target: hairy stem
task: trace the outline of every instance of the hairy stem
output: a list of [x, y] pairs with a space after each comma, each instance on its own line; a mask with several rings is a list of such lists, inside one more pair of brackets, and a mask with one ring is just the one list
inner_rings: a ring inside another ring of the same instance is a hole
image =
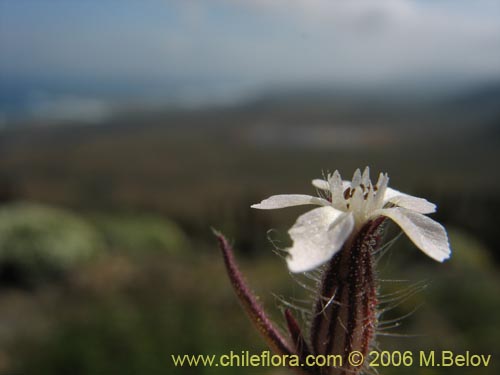
[[222, 253], [229, 278], [239, 300], [249, 317], [268, 344], [273, 351], [279, 354], [285, 355], [296, 354], [291, 346], [284, 338], [268, 317], [264, 310], [248, 287], [234, 259], [233, 251], [226, 238], [221, 233], [214, 231], [214, 233], [217, 238]]
[[359, 374], [364, 366], [350, 366], [348, 359], [349, 354], [358, 350], [365, 358], [372, 343], [377, 322], [376, 308], [377, 304], [377, 286], [373, 268], [373, 255], [381, 241], [381, 225], [385, 219], [379, 218], [369, 222], [358, 232], [353, 234], [340, 251], [335, 255], [327, 266], [320, 288], [320, 292], [314, 308], [314, 315], [311, 328], [311, 343], [313, 353], [317, 355], [327, 355], [331, 354], [343, 356], [342, 367], [332, 368], [325, 367], [320, 370], [322, 374], [336, 375]]

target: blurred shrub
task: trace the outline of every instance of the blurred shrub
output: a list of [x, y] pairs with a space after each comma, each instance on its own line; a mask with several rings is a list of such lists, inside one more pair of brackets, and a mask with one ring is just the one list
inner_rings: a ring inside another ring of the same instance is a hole
[[101, 214], [93, 216], [93, 221], [100, 232], [106, 241], [108, 246], [114, 249], [131, 253], [146, 254], [143, 252], [156, 252], [154, 251], [174, 253], [186, 247], [187, 240], [183, 232], [177, 224], [163, 217], [156, 215], [146, 214], [134, 215]]
[[453, 265], [462, 271], [473, 272], [479, 274], [483, 274], [487, 272], [496, 273], [494, 268], [495, 266], [494, 260], [491, 255], [492, 253], [484, 244], [471, 234], [463, 230], [462, 230], [448, 226], [448, 234], [452, 248], [453, 261]]
[[37, 279], [60, 274], [72, 268], [93, 257], [102, 245], [99, 235], [91, 225], [79, 217], [67, 211], [60, 209], [33, 203], [14, 203], [0, 207], [0, 266], [3, 282], [8, 278], [20, 274], [31, 279]]
[[120, 374], [124, 375], [147, 374], [169, 374], [166, 364], [168, 359], [167, 353], [163, 353], [161, 349], [164, 345], [165, 333], [148, 321], [140, 309], [120, 302], [114, 307], [115, 301], [111, 301], [110, 306], [93, 302], [89, 307], [82, 307], [86, 314], [84, 319], [63, 320], [48, 341], [43, 343], [43, 350], [32, 349], [28, 356], [29, 361], [18, 362], [18, 373], [54, 374]]
[[[71, 292], [60, 296], [51, 306], [55, 306], [52, 316], [57, 324], [47, 337], [36, 340], [31, 337], [21, 338], [11, 347], [12, 365], [7, 374], [129, 375], [198, 374], [202, 375], [225, 374], [270, 374], [270, 369], [241, 368], [191, 367], [174, 368], [171, 359], [171, 354], [225, 354], [229, 351], [249, 350], [255, 353], [266, 348], [242, 311], [227, 280], [218, 252], [213, 251], [216, 258], [202, 254], [191, 259], [166, 255], [150, 257], [148, 262], [134, 262], [139, 271], [131, 284], [120, 291], [105, 289], [99, 294]], [[274, 296], [268, 296], [267, 302], [274, 300]]]

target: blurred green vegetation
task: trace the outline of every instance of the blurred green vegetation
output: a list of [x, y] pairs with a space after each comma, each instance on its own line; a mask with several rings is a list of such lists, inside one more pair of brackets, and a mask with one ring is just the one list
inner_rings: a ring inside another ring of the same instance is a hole
[[98, 250], [102, 245], [101, 239], [95, 229], [79, 216], [67, 211], [39, 204], [19, 203], [0, 206], [0, 264], [3, 273], [8, 272], [9, 267], [31, 278], [38, 279], [64, 272], [81, 264], [96, 256]]
[[[384, 323], [394, 319], [395, 327], [376, 338], [381, 349], [413, 350], [451, 350], [494, 355], [490, 368], [381, 368], [380, 374], [497, 374], [500, 353], [496, 342], [500, 334], [500, 292], [498, 240], [500, 174], [494, 173], [498, 157], [498, 137], [492, 133], [456, 138], [447, 136], [416, 139], [410, 135], [403, 141], [388, 127], [379, 139], [390, 139], [381, 145], [366, 134], [367, 144], [360, 148], [318, 147], [261, 141], [260, 124], [285, 123], [275, 132], [279, 142], [281, 131], [294, 132], [293, 120], [302, 124], [330, 121], [328, 116], [316, 117], [308, 111], [297, 118], [294, 107], [281, 119], [268, 112], [175, 115], [139, 126], [127, 123], [98, 127], [55, 128], [5, 132], [0, 135], [0, 374], [112, 374], [288, 374], [288, 370], [265, 368], [172, 368], [171, 354], [218, 354], [248, 350], [258, 353], [267, 348], [240, 308], [229, 283], [210, 226], [214, 226], [235, 241], [236, 256], [247, 279], [276, 322], [283, 326], [281, 297], [308, 310], [311, 296], [288, 273], [284, 262], [272, 251], [288, 245], [286, 231], [305, 207], [259, 213], [248, 206], [275, 193], [314, 193], [309, 181], [336, 167], [344, 174], [367, 165], [390, 174], [392, 187], [427, 198], [439, 205], [434, 218], [448, 227], [453, 251], [452, 259], [442, 264], [431, 261], [402, 236], [379, 261], [380, 294], [399, 293], [405, 297], [389, 302], [390, 309], [381, 318]], [[395, 234], [391, 226], [388, 238]]]
[[[59, 259], [66, 270], [71, 267], [70, 274], [29, 290], [11, 284], [0, 290], [0, 373], [11, 374], [216, 374], [221, 373], [258, 374], [281, 374], [288, 370], [265, 368], [257, 369], [173, 368], [170, 354], [222, 354], [247, 350], [257, 353], [267, 349], [239, 306], [228, 281], [215, 242], [189, 239], [179, 225], [158, 214], [78, 213], [35, 204], [17, 203], [3, 206], [0, 212], [1, 254], [8, 254], [16, 248], [30, 256], [9, 257], [2, 255], [0, 266], [9, 263], [29, 264], [24, 275], [39, 273], [38, 266], [48, 264], [56, 268]], [[379, 347], [390, 350], [453, 350], [458, 353], [468, 351], [499, 356], [496, 344], [500, 326], [496, 311], [500, 310], [500, 280], [497, 268], [488, 250], [480, 241], [463, 230], [451, 228], [449, 232], [454, 253], [451, 262], [437, 264], [427, 259], [402, 237], [379, 262], [381, 294], [410, 291], [412, 284], [424, 280], [425, 287], [389, 304], [392, 310], [382, 316], [382, 321], [410, 315], [396, 321], [398, 326], [378, 338]], [[281, 296], [294, 304], [306, 307], [310, 296], [287, 272], [282, 260], [272, 252], [273, 246], [268, 244], [251, 258], [238, 251], [238, 260], [249, 282], [276, 321], [283, 325]], [[496, 374], [493, 367], [480, 369], [422, 369], [417, 367], [405, 368], [404, 374]], [[270, 225], [276, 228], [285, 224], [278, 214]], [[31, 242], [15, 228], [29, 228]], [[400, 369], [387, 367], [382, 374], [400, 374]]]
[[176, 224], [164, 217], [158, 215], [146, 214], [140, 214], [136, 215], [128, 214], [115, 215], [105, 214], [92, 215], [92, 221], [106, 242], [107, 247], [130, 253], [137, 252], [141, 253], [154, 251], [161, 252], [177, 252], [184, 251], [187, 245], [187, 242], [184, 234]]

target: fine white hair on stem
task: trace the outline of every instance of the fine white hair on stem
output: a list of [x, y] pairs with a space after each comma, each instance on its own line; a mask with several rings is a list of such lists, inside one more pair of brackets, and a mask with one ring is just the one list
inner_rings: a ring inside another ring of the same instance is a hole
[[378, 333], [377, 331], [376, 335], [378, 336], [395, 337], [399, 338], [403, 337], [404, 338], [409, 338], [424, 337], [427, 335], [421, 334], [415, 334], [397, 333], [390, 333], [382, 332]]
[[400, 291], [386, 294], [379, 297], [379, 303], [386, 306], [379, 309], [380, 313], [385, 313], [383, 312], [389, 311], [395, 308], [405, 301], [409, 298], [422, 291], [429, 285], [425, 282], [418, 282]]
[[[397, 296], [401, 296], [403, 294], [408, 293], [408, 291], [412, 291], [414, 289], [419, 289], [426, 286], [428, 282], [425, 280], [420, 280], [409, 285], [405, 288], [394, 292], [379, 294], [379, 301], [385, 298]], [[396, 280], [395, 283], [410, 282], [407, 280]], [[388, 282], [392, 282], [394, 281], [385, 280]]]
[[275, 299], [276, 306], [283, 314], [286, 309], [294, 310], [299, 315], [301, 320], [307, 321], [310, 316], [310, 312], [308, 307], [302, 306], [300, 304], [292, 302], [290, 299], [287, 299], [283, 296], [275, 294], [272, 294]]
[[364, 374], [369, 375], [378, 375], [380, 374], [376, 367], [374, 367], [366, 366], [364, 370]]
[[310, 285], [306, 282], [301, 281], [297, 276], [297, 274], [289, 273], [292, 279], [301, 287], [305, 290], [311, 293], [312, 293], [312, 295], [316, 296], [317, 292], [317, 290], [316, 286], [312, 286]]
[[381, 278], [377, 280], [382, 283], [407, 283], [410, 281], [407, 279], [381, 279]]
[[273, 253], [280, 257], [281, 259], [286, 260], [287, 255], [288, 253], [286, 249], [278, 245], [281, 241], [281, 240], [271, 238], [272, 234], [276, 234], [279, 232], [275, 229], [269, 229], [266, 233], [267, 240], [272, 244], [273, 250], [272, 248]]
[[382, 328], [394, 323], [399, 323], [403, 321], [405, 319], [411, 316], [417, 311], [425, 304], [421, 303], [414, 308], [409, 312], [405, 314], [392, 319], [384, 320], [380, 320], [378, 326]]
[[[385, 318], [385, 315], [397, 309], [405, 302], [417, 294], [423, 291], [430, 283], [426, 280], [422, 280], [413, 283], [394, 292], [382, 293], [379, 294], [378, 324], [375, 333], [375, 337], [403, 337], [407, 338], [414, 337], [418, 337], [419, 335], [400, 331], [406, 319], [410, 317], [423, 306], [422, 302], [408, 312], [400, 314], [399, 316]], [[409, 280], [399, 280], [401, 279], [392, 280], [386, 279], [388, 280], [381, 280], [387, 283], [395, 283], [399, 285], [402, 283], [409, 283]]]
[[372, 254], [376, 257], [375, 262], [378, 263], [383, 257], [403, 234], [402, 230], [399, 233], [390, 240], [388, 241], [378, 249]]

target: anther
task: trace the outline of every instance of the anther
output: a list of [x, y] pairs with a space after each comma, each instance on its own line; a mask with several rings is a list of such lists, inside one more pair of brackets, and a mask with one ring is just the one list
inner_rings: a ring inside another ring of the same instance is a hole
[[352, 189], [348, 188], [344, 191], [343, 197], [344, 195], [344, 199], [346, 199], [346, 200], [350, 198], [352, 196], [351, 194], [351, 190]]

